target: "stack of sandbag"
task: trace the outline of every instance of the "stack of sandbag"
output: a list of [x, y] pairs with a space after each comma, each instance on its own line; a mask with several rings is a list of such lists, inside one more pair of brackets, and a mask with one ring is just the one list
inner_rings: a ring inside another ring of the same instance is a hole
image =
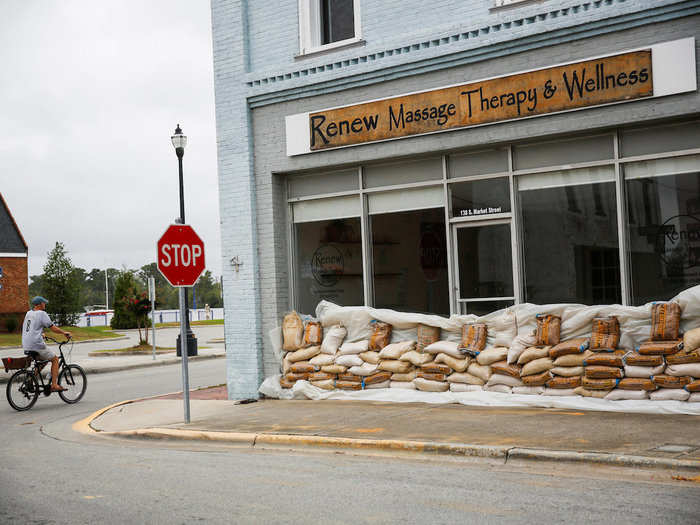
[[401, 360], [405, 353], [412, 356], [415, 352], [416, 345], [416, 341], [402, 341], [386, 345], [379, 353], [379, 359], [378, 370], [389, 373], [390, 388], [415, 389], [414, 381], [416, 377], [415, 365], [409, 359]]
[[310, 363], [311, 359], [320, 353], [320, 346], [323, 332], [320, 323], [310, 318], [305, 324], [298, 312], [293, 311], [285, 315], [282, 328], [283, 336], [283, 350], [285, 354], [283, 361], [283, 374], [280, 380], [280, 385], [284, 388], [291, 388], [299, 380], [308, 380], [312, 374], [319, 371], [320, 367]]
[[588, 355], [587, 351], [590, 343], [588, 338], [576, 338], [561, 342], [551, 347], [548, 353], [549, 357], [552, 361], [552, 367], [550, 371], [552, 377], [546, 384], [545, 395], [567, 396], [572, 395], [583, 395], [582, 390], [584, 366], [585, 360]]
[[476, 359], [476, 364], [481, 366], [490, 368], [491, 373], [484, 387], [484, 390], [505, 393], [511, 393], [513, 387], [522, 387], [523, 383], [520, 377], [520, 366], [507, 364], [508, 347], [490, 347], [480, 352]]
[[344, 390], [361, 390], [364, 376], [370, 375], [377, 370], [377, 365], [373, 365], [364, 361], [359, 355], [369, 350], [369, 340], [359, 340], [361, 341], [351, 342], [347, 341], [341, 344], [334, 358], [334, 364], [345, 368], [345, 371], [339, 374], [336, 381], [336, 388]]
[[[487, 336], [487, 325], [482, 323], [462, 325], [462, 336], [459, 344], [443, 341], [443, 349], [436, 359], [449, 365], [453, 371], [446, 380], [450, 383], [450, 390], [456, 392], [481, 391], [491, 375], [490, 366], [478, 364], [475, 359], [485, 347]], [[454, 362], [448, 364], [448, 357], [455, 358]]]
[[513, 393], [520, 394], [530, 394], [535, 395], [544, 393], [546, 383], [553, 377], [550, 371], [553, 366], [553, 362], [549, 357], [549, 351], [552, 346], [532, 346], [525, 349], [518, 358], [517, 364], [520, 368], [520, 377], [523, 382], [523, 387], [514, 387]]
[[[458, 343], [449, 341], [436, 341], [425, 347], [422, 353], [418, 353], [421, 359], [411, 359], [417, 368], [414, 383], [416, 389], [424, 391], [443, 392], [449, 389], [451, 383], [448, 379], [456, 369], [464, 371], [469, 364], [460, 351]], [[402, 358], [407, 359], [408, 355]]]
[[614, 316], [607, 317], [594, 318], [592, 322], [592, 331], [590, 341], [590, 351], [584, 360], [584, 375], [582, 379], [582, 386], [578, 393], [588, 397], [604, 398], [615, 400], [644, 398], [645, 392], [638, 390], [615, 390], [619, 383], [624, 377], [624, 363], [623, 358], [627, 351], [617, 348], [621, 337], [619, 320]]
[[[672, 394], [674, 399], [682, 400], [683, 396], [688, 402], [700, 402], [700, 328], [696, 328], [685, 333], [683, 337], [683, 349], [675, 354], [667, 355], [665, 359], [667, 364], [665, 375], [668, 377], [673, 377], [677, 378], [679, 383], [684, 383], [683, 388], [688, 397], [677, 391]], [[655, 376], [652, 380], [659, 381]]]

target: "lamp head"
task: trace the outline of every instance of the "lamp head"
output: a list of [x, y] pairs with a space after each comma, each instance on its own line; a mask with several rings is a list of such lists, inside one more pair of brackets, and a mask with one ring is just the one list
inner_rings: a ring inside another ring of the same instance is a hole
[[183, 134], [179, 124], [178, 124], [173, 135], [171, 137], [171, 141], [178, 157], [182, 157], [184, 154], [184, 149], [187, 143], [187, 137]]

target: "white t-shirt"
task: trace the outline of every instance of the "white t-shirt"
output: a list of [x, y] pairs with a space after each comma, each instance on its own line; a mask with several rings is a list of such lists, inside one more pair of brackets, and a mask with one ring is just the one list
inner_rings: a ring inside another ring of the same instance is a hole
[[22, 329], [22, 346], [25, 352], [43, 350], [46, 346], [42, 337], [43, 329], [55, 325], [44, 310], [30, 310], [25, 316]]

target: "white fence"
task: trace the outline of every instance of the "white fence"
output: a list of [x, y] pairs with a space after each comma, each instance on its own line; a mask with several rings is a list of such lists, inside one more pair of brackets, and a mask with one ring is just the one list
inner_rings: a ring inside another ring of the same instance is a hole
[[[79, 320], [77, 326], [81, 327], [96, 326], [105, 326], [109, 325], [113, 315], [112, 311], [107, 313], [86, 313], [81, 315]], [[189, 309], [190, 322], [194, 321], [212, 319], [223, 319], [224, 315], [223, 308], [210, 308], [208, 316], [205, 308]], [[172, 310], [155, 310], [155, 323], [180, 322], [180, 313], [178, 309]]]

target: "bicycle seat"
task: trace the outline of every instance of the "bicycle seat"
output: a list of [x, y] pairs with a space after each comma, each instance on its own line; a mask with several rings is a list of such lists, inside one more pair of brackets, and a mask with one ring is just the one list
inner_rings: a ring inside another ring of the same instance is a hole
[[34, 351], [25, 351], [26, 355], [31, 358], [36, 360], [39, 357], [38, 352]]

